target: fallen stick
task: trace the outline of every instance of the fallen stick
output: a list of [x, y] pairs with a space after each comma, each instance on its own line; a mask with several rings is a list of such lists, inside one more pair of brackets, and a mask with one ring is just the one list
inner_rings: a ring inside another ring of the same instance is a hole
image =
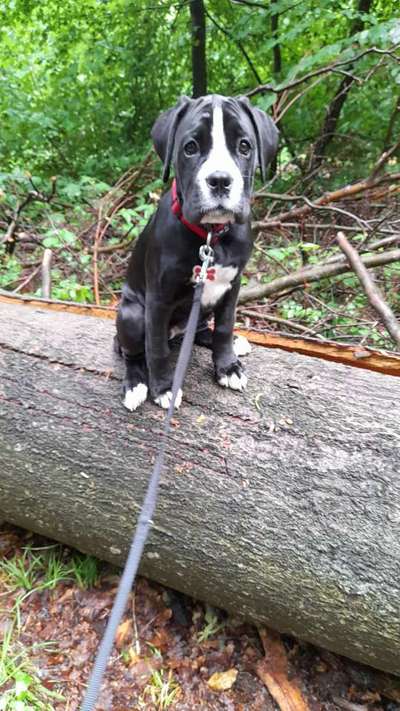
[[52, 253], [51, 249], [46, 248], [44, 251], [41, 267], [42, 277], [42, 283], [41, 294], [43, 298], [47, 299], [51, 299], [51, 273]]
[[392, 339], [400, 350], [400, 325], [390, 306], [385, 300], [380, 290], [377, 286], [372, 275], [368, 271], [360, 256], [341, 231], [337, 235], [337, 241], [340, 247], [346, 256], [351, 267], [359, 279], [370, 304], [383, 321]]
[[256, 664], [256, 673], [264, 684], [279, 707], [280, 711], [311, 711], [310, 708], [301, 691], [298, 681], [294, 678], [289, 679], [288, 672], [288, 661], [286, 652], [280, 636], [274, 632], [261, 628], [259, 634], [263, 645], [265, 657]]

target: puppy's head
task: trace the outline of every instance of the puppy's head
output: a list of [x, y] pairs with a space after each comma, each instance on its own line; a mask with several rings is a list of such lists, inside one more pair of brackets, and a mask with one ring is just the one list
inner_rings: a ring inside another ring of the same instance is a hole
[[213, 94], [193, 100], [185, 96], [180, 98], [176, 106], [161, 114], [153, 127], [152, 136], [155, 148], [164, 165], [163, 174], [164, 181], [168, 180], [171, 162], [174, 168], [184, 216], [190, 223], [204, 223], [245, 222], [249, 215], [251, 195], [255, 170], [258, 165], [264, 180], [267, 166], [276, 154], [278, 139], [278, 132], [272, 120], [262, 111], [252, 106], [246, 97], [228, 98]]

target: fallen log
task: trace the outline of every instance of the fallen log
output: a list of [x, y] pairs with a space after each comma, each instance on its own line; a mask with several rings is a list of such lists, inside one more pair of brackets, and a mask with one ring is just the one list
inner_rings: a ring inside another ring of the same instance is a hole
[[[142, 574], [258, 623], [263, 623], [384, 670], [400, 674], [400, 378], [274, 349], [256, 348], [246, 361], [250, 379], [245, 395], [218, 388], [212, 380], [209, 352], [195, 349], [187, 380], [182, 408], [175, 416], [157, 510], [141, 570]], [[163, 413], [149, 402], [135, 414], [124, 411], [119, 398], [121, 367], [112, 354], [113, 324], [109, 320], [0, 303], [0, 517], [121, 565], [124, 561], [162, 427]]]

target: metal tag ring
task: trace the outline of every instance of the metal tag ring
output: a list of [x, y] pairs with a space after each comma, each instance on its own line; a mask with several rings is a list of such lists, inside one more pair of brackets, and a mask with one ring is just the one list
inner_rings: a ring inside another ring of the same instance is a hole
[[199, 252], [199, 256], [202, 261], [204, 261], [208, 258], [212, 257], [214, 253], [214, 251], [211, 246], [206, 245], [202, 245], [200, 248]]

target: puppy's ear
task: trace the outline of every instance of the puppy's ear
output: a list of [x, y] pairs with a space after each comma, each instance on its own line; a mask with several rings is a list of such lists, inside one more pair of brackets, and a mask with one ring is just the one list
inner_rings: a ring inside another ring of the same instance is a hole
[[186, 96], [181, 96], [176, 105], [176, 106], [162, 113], [156, 121], [152, 129], [151, 134], [155, 149], [163, 164], [163, 172], [162, 177], [164, 182], [168, 181], [171, 162], [172, 160], [176, 133], [179, 123], [186, 112], [191, 102], [190, 98]]
[[238, 101], [249, 117], [253, 125], [257, 143], [258, 157], [258, 163], [260, 170], [262, 180], [266, 180], [266, 169], [276, 155], [279, 139], [279, 132], [271, 118], [264, 112], [251, 104], [247, 97], [241, 96]]

